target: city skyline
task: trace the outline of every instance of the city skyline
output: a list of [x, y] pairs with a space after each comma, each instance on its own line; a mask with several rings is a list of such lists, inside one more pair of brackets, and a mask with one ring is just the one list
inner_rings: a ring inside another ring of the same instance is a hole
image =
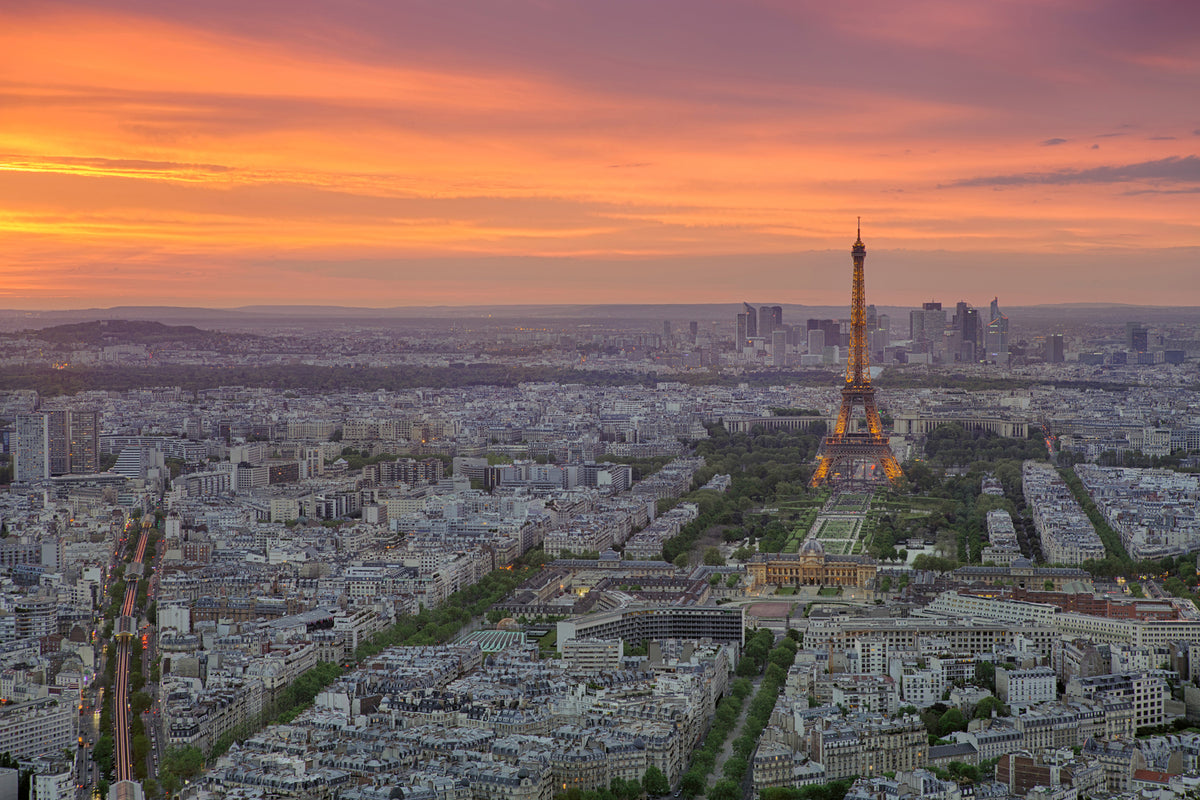
[[373, 306], [558, 303], [706, 303], [767, 296], [782, 304], [843, 305], [855, 216], [872, 254], [872, 300], [881, 305], [916, 306], [930, 297], [1003, 298], [1007, 307], [1066, 301], [1196, 306], [1200, 123], [1192, 96], [1200, 66], [1195, 47], [1200, 11], [1187, 4], [985, 3], [864, 4], [852, 14], [816, 4], [611, 4], [568, 7], [364, 3], [337, 13], [318, 3], [238, 5], [216, 1], [177, 7], [128, 0], [37, 5], [0, 11], [0, 42], [9, 56], [0, 96], [7, 113], [0, 143], [1, 308], [41, 309], [147, 305], [230, 307], [261, 303]]

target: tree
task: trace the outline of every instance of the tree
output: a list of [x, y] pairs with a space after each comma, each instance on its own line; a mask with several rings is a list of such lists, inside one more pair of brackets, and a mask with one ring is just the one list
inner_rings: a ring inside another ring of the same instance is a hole
[[986, 719], [991, 717], [993, 711], [999, 716], [1008, 716], [1010, 712], [1008, 708], [997, 698], [993, 696], [989, 696], [980, 701], [976, 707], [973, 716], [976, 719]]
[[995, 692], [995, 665], [989, 662], [984, 661], [980, 661], [976, 663], [975, 675], [976, 681], [991, 691]]
[[642, 784], [648, 794], [654, 797], [659, 797], [667, 795], [670, 791], [670, 783], [666, 775], [656, 765], [650, 765], [647, 769], [642, 780]]
[[707, 793], [708, 800], [741, 800], [742, 796], [742, 792], [738, 783], [728, 778], [721, 778]]
[[962, 712], [957, 707], [952, 707], [945, 712], [939, 719], [938, 730], [939, 736], [944, 736], [957, 731], [965, 731], [968, 726], [968, 722]]
[[723, 773], [725, 777], [731, 780], [739, 782], [744, 778], [748, 765], [748, 761], [735, 753], [728, 758], [723, 767]]
[[708, 566], [725, 566], [725, 559], [720, 552], [718, 548], [714, 546], [710, 546], [705, 551], [703, 559], [703, 563]]
[[682, 778], [679, 784], [680, 790], [684, 797], [689, 798], [693, 797], [704, 792], [706, 785], [706, 780], [704, 774], [694, 770], [689, 770]]

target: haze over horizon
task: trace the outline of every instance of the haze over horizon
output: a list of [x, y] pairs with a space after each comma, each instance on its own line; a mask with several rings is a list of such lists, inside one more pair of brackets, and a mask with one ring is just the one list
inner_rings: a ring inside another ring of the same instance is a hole
[[898, 5], [877, 0], [848, 9], [817, 3], [617, 2], [596, 4], [363, 2], [347, 7], [308, 0], [246, 4], [215, 0], [184, 4], [94, 1], [27, 4], [0, 10], [4, 125], [0, 132], [0, 307], [24, 310], [164, 305], [224, 308], [262, 304], [367, 306], [776, 302], [835, 306], [847, 303], [855, 217], [863, 216], [868, 302], [903, 307], [931, 299], [1011, 306], [1073, 302], [1200, 306], [1200, 105], [1200, 7], [1195, 4], [1009, 0], [969, 4], [935, 0]]

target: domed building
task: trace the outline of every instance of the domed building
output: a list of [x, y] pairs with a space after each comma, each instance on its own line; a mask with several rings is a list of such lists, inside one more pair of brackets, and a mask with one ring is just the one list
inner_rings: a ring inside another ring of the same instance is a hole
[[805, 541], [799, 549], [799, 555], [803, 556], [808, 555], [816, 557], [825, 557], [825, 549], [819, 539], [813, 538]]
[[872, 585], [876, 576], [877, 562], [869, 556], [837, 555], [827, 554], [819, 539], [811, 538], [804, 542], [797, 553], [756, 553], [747, 563], [747, 570], [752, 579], [752, 588], [766, 584], [780, 586], [838, 586], [866, 588]]

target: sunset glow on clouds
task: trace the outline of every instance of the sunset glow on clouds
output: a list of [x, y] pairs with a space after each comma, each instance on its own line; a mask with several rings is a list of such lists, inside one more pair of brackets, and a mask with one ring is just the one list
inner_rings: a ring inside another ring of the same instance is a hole
[[855, 216], [863, 215], [870, 291], [880, 304], [1003, 297], [1011, 304], [1078, 300], [1200, 305], [1200, 6], [1182, 2], [812, 2], [356, 2], [126, 2], [0, 5], [0, 307], [38, 308], [152, 304], [228, 306], [268, 302], [383, 306], [462, 303], [738, 301], [743, 295], [808, 305], [843, 302]]

